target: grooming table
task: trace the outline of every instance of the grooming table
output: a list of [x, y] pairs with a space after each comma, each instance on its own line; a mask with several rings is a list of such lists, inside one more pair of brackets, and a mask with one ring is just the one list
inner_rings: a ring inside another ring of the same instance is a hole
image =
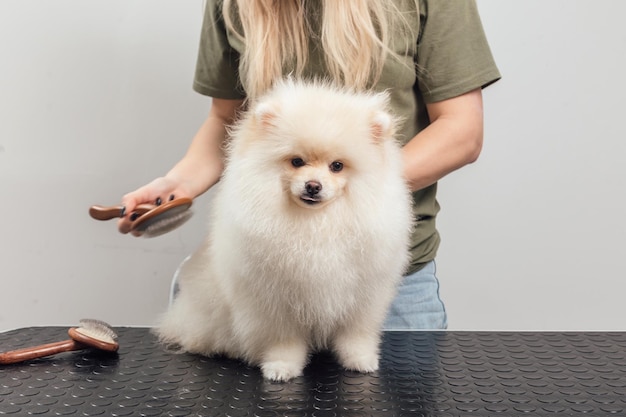
[[[20, 364], [0, 366], [0, 415], [89, 416], [360, 416], [368, 417], [387, 416], [447, 417], [452, 416], [626, 416], [626, 332], [385, 332], [380, 369], [377, 373], [366, 375], [343, 370], [331, 354], [314, 354], [303, 376], [286, 383], [264, 382], [259, 371], [234, 360], [165, 352], [147, 328], [118, 328], [120, 349], [117, 354], [89, 350], [65, 353]], [[67, 339], [67, 327], [32, 327], [0, 333], [0, 350], [4, 351]]]

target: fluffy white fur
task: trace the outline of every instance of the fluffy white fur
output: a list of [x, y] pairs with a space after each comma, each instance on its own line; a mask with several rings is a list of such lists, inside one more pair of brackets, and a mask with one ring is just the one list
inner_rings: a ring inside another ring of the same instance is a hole
[[322, 349], [331, 349], [345, 368], [368, 373], [377, 369], [381, 327], [406, 265], [412, 218], [410, 196], [402, 175], [401, 151], [394, 138], [395, 121], [387, 111], [388, 99], [385, 94], [359, 94], [337, 89], [325, 84], [284, 81], [255, 103], [232, 130], [225, 171], [212, 202], [209, 236], [205, 243], [186, 264], [180, 276], [180, 292], [156, 330], [162, 342], [179, 346], [184, 351], [205, 355], [224, 354], [260, 367], [267, 379], [282, 381], [301, 375], [311, 352]]

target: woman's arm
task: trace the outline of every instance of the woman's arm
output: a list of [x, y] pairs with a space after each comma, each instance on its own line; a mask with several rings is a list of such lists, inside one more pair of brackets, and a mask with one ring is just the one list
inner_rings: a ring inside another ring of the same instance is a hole
[[126, 214], [118, 223], [118, 228], [121, 233], [126, 233], [130, 231], [131, 222], [128, 217], [139, 203], [153, 203], [159, 198], [164, 202], [168, 201], [169, 196], [194, 198], [206, 191], [218, 181], [223, 170], [223, 145], [226, 138], [226, 126], [232, 123], [238, 111], [243, 104], [243, 100], [227, 100], [213, 98], [208, 116], [194, 137], [184, 157], [163, 177], [158, 178], [147, 184], [123, 196], [121, 204], [126, 208]]
[[242, 100], [213, 99], [211, 108], [207, 118], [194, 137], [184, 157], [166, 174], [167, 178], [186, 185], [187, 196], [193, 198], [205, 192], [218, 181], [223, 169], [224, 156], [223, 147], [226, 136], [226, 126], [232, 124], [237, 112], [243, 104]]
[[483, 139], [483, 109], [481, 89], [476, 89], [460, 96], [427, 105], [431, 124], [412, 139], [404, 146], [403, 151], [405, 170], [405, 175], [412, 191], [424, 188], [436, 182], [448, 174], [476, 160], [481, 152]]

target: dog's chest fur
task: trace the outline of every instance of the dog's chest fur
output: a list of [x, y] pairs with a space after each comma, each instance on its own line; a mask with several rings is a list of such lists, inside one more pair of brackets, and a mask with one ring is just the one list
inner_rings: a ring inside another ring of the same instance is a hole
[[373, 234], [365, 235], [351, 224], [337, 225], [337, 222], [326, 222], [316, 213], [307, 222], [300, 219], [292, 224], [288, 218], [262, 219], [253, 219], [233, 225], [237, 230], [232, 236], [237, 243], [239, 257], [235, 260], [233, 280], [233, 291], [248, 294], [263, 312], [279, 322], [292, 321], [299, 325], [313, 328], [326, 327], [345, 320], [360, 303], [367, 303], [367, 298], [374, 293], [376, 284], [372, 278], [377, 271], [370, 269], [377, 254], [368, 252], [365, 248], [373, 248], [371, 240], [375, 238]]

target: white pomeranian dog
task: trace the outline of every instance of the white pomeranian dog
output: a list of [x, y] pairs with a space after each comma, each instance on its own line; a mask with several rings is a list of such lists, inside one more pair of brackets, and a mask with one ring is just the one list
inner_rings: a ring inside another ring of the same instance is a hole
[[383, 93], [353, 93], [322, 82], [299, 82], [286, 79], [254, 103], [231, 130], [226, 167], [212, 202], [209, 236], [205, 243], [183, 267], [179, 277], [180, 292], [155, 331], [163, 343], [177, 346], [183, 351], [205, 355], [222, 354], [260, 367], [265, 379], [285, 381], [302, 374], [311, 353], [320, 350], [332, 350], [343, 368], [369, 373], [378, 369], [382, 325], [408, 261], [408, 245], [413, 216], [409, 190], [403, 177], [401, 150], [394, 136], [396, 122], [388, 111], [388, 96]]

